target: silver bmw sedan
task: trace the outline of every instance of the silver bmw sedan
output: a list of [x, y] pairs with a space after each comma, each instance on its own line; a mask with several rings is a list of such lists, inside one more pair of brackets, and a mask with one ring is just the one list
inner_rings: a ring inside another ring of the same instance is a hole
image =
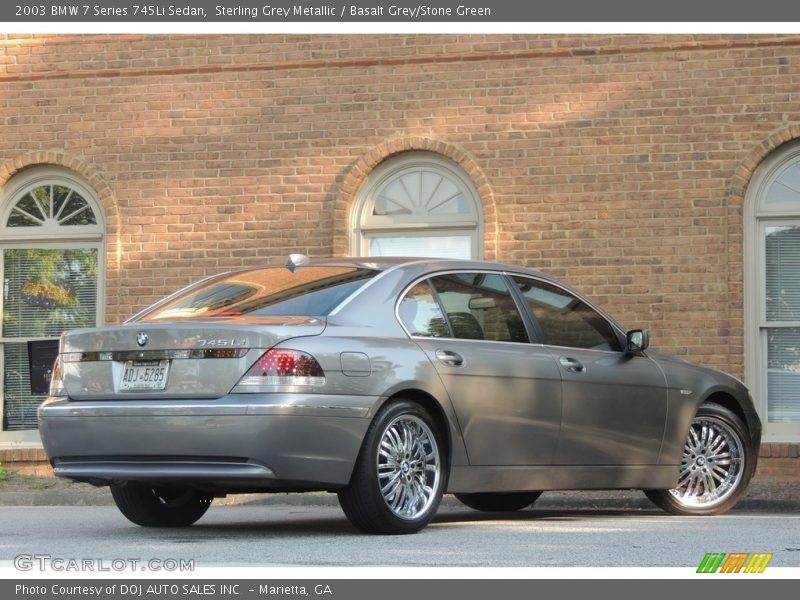
[[62, 336], [49, 397], [39, 408], [39, 426], [46, 452], [57, 476], [109, 487], [124, 517], [141, 526], [187, 526], [201, 518], [215, 497], [244, 492], [332, 491], [355, 528], [371, 533], [397, 534], [417, 532], [433, 519], [443, 493], [452, 493], [468, 507], [483, 511], [515, 511], [530, 506], [545, 490], [640, 489], [658, 506], [679, 515], [709, 515], [727, 511], [742, 497], [756, 467], [762, 427], [746, 387], [734, 377], [650, 351], [646, 330], [626, 331], [579, 293], [545, 274], [509, 265], [440, 259], [377, 258], [313, 260], [293, 254], [285, 266], [240, 270], [205, 279], [158, 302], [118, 326], [69, 331]]

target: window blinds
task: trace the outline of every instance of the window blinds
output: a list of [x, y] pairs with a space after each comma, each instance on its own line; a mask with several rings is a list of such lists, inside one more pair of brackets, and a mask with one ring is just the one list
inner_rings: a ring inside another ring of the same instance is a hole
[[800, 322], [800, 226], [775, 226], [766, 228], [766, 273], [767, 363], [768, 421], [773, 422], [800, 422], [800, 328], [779, 325], [782, 322]]
[[4, 249], [3, 254], [3, 309], [2, 338], [20, 338], [20, 343], [4, 343], [3, 425], [5, 430], [36, 429], [36, 408], [44, 397], [31, 395], [27, 340], [31, 338], [58, 338], [64, 330], [96, 325], [97, 303], [97, 278], [98, 250], [94, 248], [76, 248], [72, 249]]

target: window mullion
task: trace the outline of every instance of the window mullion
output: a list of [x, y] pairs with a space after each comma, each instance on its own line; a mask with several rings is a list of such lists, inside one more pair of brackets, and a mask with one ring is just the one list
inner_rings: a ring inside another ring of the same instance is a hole
[[[28, 343], [56, 340], [64, 330], [82, 326], [97, 326], [103, 319], [105, 246], [103, 242], [105, 232], [99, 203], [94, 192], [65, 169], [54, 167], [38, 167], [14, 177], [2, 188], [9, 202], [0, 209], [0, 280], [4, 285], [0, 308], [5, 316], [0, 335], [0, 411], [6, 428], [0, 433], [0, 440], [14, 439], [22, 433], [35, 433], [37, 407], [43, 398], [39, 387], [31, 388], [30, 351]], [[70, 224], [59, 224], [59, 220], [72, 219]], [[33, 210], [41, 211], [41, 216], [32, 215]]]
[[[424, 251], [426, 255], [466, 258], [480, 258], [481, 240], [477, 239], [482, 229], [478, 194], [468, 176], [454, 163], [431, 152], [412, 151], [387, 159], [372, 172], [358, 192], [353, 217], [354, 238], [351, 248], [357, 253], [369, 254], [391, 250], [408, 255]], [[412, 214], [392, 208], [393, 203], [402, 206], [409, 205]], [[442, 245], [429, 239], [441, 233]], [[468, 243], [454, 239], [460, 236], [468, 238]], [[419, 242], [412, 242], [410, 238], [420, 238]], [[410, 240], [406, 246], [403, 240]]]

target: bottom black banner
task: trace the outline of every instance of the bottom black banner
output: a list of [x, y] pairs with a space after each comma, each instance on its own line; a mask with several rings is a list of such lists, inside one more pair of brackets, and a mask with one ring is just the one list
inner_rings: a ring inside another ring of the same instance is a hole
[[176, 598], [214, 600], [218, 599], [239, 600], [313, 598], [343, 600], [418, 600], [430, 598], [449, 598], [463, 600], [525, 598], [541, 598], [544, 594], [578, 598], [604, 598], [608, 594], [645, 597], [649, 600], [674, 599], [676, 593], [717, 597], [721, 594], [728, 600], [740, 598], [753, 598], [755, 593], [780, 593], [793, 585], [792, 580], [711, 578], [703, 580], [693, 579], [665, 580], [642, 579], [630, 580], [590, 580], [516, 579], [494, 580], [393, 579], [263, 580], [169, 580], [165, 579], [143, 580], [79, 580], [75, 579], [22, 581], [0, 580], [0, 597], [5, 600], [31, 598], [50, 600], [80, 600], [97, 599], [108, 600], [142, 598], [164, 600]]

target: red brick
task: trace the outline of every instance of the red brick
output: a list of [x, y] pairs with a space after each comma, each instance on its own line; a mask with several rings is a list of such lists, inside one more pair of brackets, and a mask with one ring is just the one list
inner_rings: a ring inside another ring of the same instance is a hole
[[[107, 320], [114, 323], [192, 278], [230, 267], [281, 260], [290, 249], [309, 248], [318, 256], [349, 252], [349, 214], [359, 186], [378, 163], [398, 151], [437, 151], [457, 163], [472, 177], [484, 208], [485, 257], [546, 269], [602, 300], [622, 321], [650, 326], [654, 347], [743, 375], [742, 274], [743, 194], [755, 169], [769, 152], [800, 134], [791, 116], [800, 114], [800, 101], [793, 95], [800, 66], [800, 37], [771, 35], [599, 35], [380, 35], [244, 36], [0, 36], [0, 185], [20, 170], [40, 163], [63, 164], [83, 175], [99, 193], [108, 227]], [[175, 266], [175, 273], [152, 278], [149, 265], [157, 256]], [[702, 345], [696, 340], [699, 327], [705, 332]]]

